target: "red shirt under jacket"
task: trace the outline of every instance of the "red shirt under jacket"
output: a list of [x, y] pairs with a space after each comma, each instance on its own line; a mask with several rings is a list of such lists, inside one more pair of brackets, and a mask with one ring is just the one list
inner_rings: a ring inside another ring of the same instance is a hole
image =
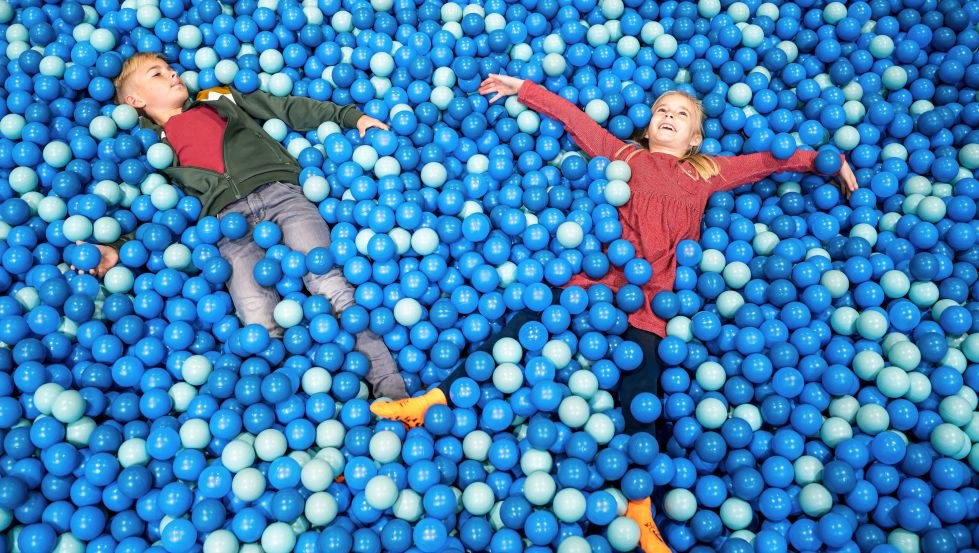
[[211, 106], [201, 105], [170, 118], [163, 126], [165, 137], [174, 151], [180, 165], [205, 169], [224, 174], [223, 148], [223, 138], [227, 123]]
[[[709, 197], [714, 192], [731, 190], [741, 185], [758, 181], [776, 172], [813, 170], [816, 152], [799, 150], [788, 160], [777, 160], [769, 152], [732, 157], [715, 157], [721, 173], [707, 181], [693, 179], [684, 169], [695, 175], [694, 168], [679, 164], [679, 158], [667, 154], [642, 151], [628, 158], [632, 176], [630, 180], [631, 199], [618, 209], [623, 237], [634, 245], [640, 255], [652, 265], [653, 277], [642, 288], [646, 300], [642, 308], [629, 316], [631, 326], [665, 337], [666, 322], [652, 313], [650, 302], [659, 291], [672, 291], [677, 267], [676, 246], [684, 239], [699, 240], [703, 212]], [[529, 81], [525, 81], [519, 92], [518, 100], [530, 108], [562, 123], [578, 146], [589, 156], [623, 160], [634, 150], [599, 125], [571, 102]], [[612, 266], [609, 273], [601, 279], [592, 279], [582, 273], [572, 278], [567, 286], [576, 285], [586, 288], [592, 284], [602, 283], [615, 290], [628, 283], [621, 269]]]

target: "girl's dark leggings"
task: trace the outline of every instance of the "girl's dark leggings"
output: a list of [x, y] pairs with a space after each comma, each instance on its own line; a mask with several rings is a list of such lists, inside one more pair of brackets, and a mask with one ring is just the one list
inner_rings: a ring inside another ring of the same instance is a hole
[[[642, 351], [643, 361], [637, 369], [629, 372], [623, 372], [619, 384], [619, 400], [625, 423], [625, 433], [632, 434], [645, 431], [653, 436], [657, 435], [654, 423], [644, 423], [637, 420], [632, 414], [631, 405], [635, 397], [644, 391], [658, 396], [660, 375], [662, 369], [658, 349], [661, 338], [655, 334], [629, 326], [622, 338], [636, 343]], [[519, 331], [524, 324], [533, 321], [539, 321], [540, 314], [530, 310], [523, 310], [514, 314], [501, 331], [496, 335], [484, 341], [482, 345], [474, 351], [491, 352], [496, 341], [505, 337], [517, 339]], [[453, 383], [466, 375], [464, 364], [460, 364], [438, 387], [442, 390], [446, 398], [450, 398], [450, 389]]]

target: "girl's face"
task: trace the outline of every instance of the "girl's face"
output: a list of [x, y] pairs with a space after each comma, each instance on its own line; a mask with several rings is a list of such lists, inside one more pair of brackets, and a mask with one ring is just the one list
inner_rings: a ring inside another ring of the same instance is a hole
[[702, 139], [699, 123], [700, 119], [698, 107], [686, 96], [679, 94], [665, 94], [654, 104], [652, 117], [647, 132], [651, 150], [676, 152], [678, 156], [682, 156], [701, 143]]

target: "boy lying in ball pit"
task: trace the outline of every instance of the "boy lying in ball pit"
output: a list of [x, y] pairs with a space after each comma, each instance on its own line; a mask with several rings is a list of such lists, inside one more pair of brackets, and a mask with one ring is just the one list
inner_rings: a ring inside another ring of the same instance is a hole
[[[664, 93], [653, 104], [650, 124], [641, 138], [649, 142], [645, 149], [634, 147], [616, 138], [570, 102], [531, 82], [508, 76], [491, 75], [479, 86], [482, 94], [496, 94], [490, 102], [514, 93], [522, 103], [562, 123], [575, 141], [588, 155], [626, 161], [632, 170], [631, 199], [619, 208], [622, 237], [635, 245], [638, 254], [652, 265], [653, 277], [641, 288], [646, 301], [640, 309], [629, 315], [629, 326], [622, 338], [638, 344], [644, 361], [635, 371], [623, 373], [618, 390], [627, 434], [646, 432], [656, 435], [654, 424], [641, 422], [633, 411], [634, 401], [641, 392], [657, 393], [661, 368], [658, 347], [666, 332], [666, 322], [653, 313], [650, 302], [658, 292], [672, 290], [677, 267], [676, 249], [681, 240], [699, 240], [701, 215], [710, 195], [763, 179], [776, 172], [815, 170], [817, 152], [798, 151], [788, 159], [780, 160], [767, 153], [714, 158], [698, 152], [703, 136], [704, 111], [696, 98], [678, 91]], [[451, 384], [466, 375], [465, 367], [461, 366], [437, 387], [419, 397], [390, 402], [375, 402], [370, 409], [379, 417], [401, 421], [410, 426], [422, 425], [426, 410], [432, 405], [449, 403]], [[662, 539], [652, 517], [650, 497], [630, 500], [626, 515], [640, 527], [640, 547], [647, 553], [669, 552], [669, 548]], [[622, 270], [614, 267], [605, 277], [596, 280], [579, 274], [567, 284], [585, 287], [600, 282], [616, 291], [628, 282]], [[520, 326], [537, 315], [525, 310], [516, 314], [498, 336], [486, 341], [491, 345], [501, 336], [515, 337]], [[838, 171], [841, 189], [846, 196], [857, 189], [856, 177], [844, 159]]]
[[[173, 148], [177, 163], [163, 172], [201, 201], [204, 214], [221, 217], [234, 212], [243, 215], [252, 227], [266, 219], [280, 226], [284, 245], [306, 254], [313, 248], [330, 246], [330, 230], [315, 206], [304, 195], [298, 185], [300, 167], [288, 152], [254, 121], [279, 118], [299, 132], [317, 128], [322, 122], [332, 121], [348, 128], [357, 127], [362, 137], [370, 127], [388, 129], [384, 123], [361, 112], [353, 105], [344, 106], [297, 97], [277, 97], [258, 91], [246, 95], [228, 86], [204, 90], [192, 101], [184, 84], [162, 57], [142, 52], [126, 60], [115, 82], [117, 103], [135, 107], [142, 115], [141, 126], [153, 129]], [[221, 239], [217, 244], [222, 256], [230, 262], [233, 271], [227, 286], [239, 315], [246, 324], [258, 323], [273, 337], [284, 335], [272, 316], [280, 297], [276, 291], [257, 284], [252, 271], [265, 254], [249, 232], [237, 240]], [[407, 398], [404, 382], [383, 340], [368, 329], [356, 335], [355, 349], [367, 356], [371, 365], [366, 377], [375, 397]], [[306, 288], [312, 293], [327, 297], [337, 315], [354, 303], [353, 289], [338, 266], [321, 275], [309, 273], [303, 277]], [[93, 272], [101, 276], [118, 261], [118, 253], [111, 246], [99, 246], [103, 260]]]

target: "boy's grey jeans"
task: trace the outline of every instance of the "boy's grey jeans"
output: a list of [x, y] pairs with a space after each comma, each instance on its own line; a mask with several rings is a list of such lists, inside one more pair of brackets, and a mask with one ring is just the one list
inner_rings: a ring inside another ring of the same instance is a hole
[[[258, 188], [245, 197], [230, 204], [218, 213], [219, 218], [234, 211], [245, 216], [251, 228], [263, 221], [272, 221], [280, 227], [284, 244], [291, 249], [305, 254], [315, 247], [328, 247], [330, 243], [330, 229], [316, 208], [304, 195], [298, 185], [273, 181]], [[226, 285], [239, 315], [246, 324], [261, 324], [273, 336], [282, 337], [283, 331], [273, 319], [273, 311], [281, 298], [275, 289], [261, 286], [254, 279], [253, 270], [257, 262], [264, 258], [265, 251], [256, 244], [250, 232], [238, 240], [221, 239], [218, 244], [221, 255], [232, 265], [232, 276]], [[400, 399], [408, 397], [403, 380], [389, 351], [381, 338], [368, 329], [356, 335], [355, 349], [368, 357], [371, 367], [366, 377], [374, 396]], [[304, 278], [305, 287], [311, 294], [320, 294], [329, 299], [336, 315], [354, 303], [353, 288], [345, 278], [340, 268], [336, 267], [321, 276], [309, 272]]]

